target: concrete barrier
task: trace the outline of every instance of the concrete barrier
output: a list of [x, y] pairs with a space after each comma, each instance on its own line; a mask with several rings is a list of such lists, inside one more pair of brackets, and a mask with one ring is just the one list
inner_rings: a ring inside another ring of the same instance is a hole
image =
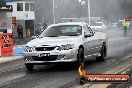
[[24, 52], [24, 48], [20, 47], [16, 47], [18, 48], [14, 48], [13, 51], [13, 55], [16, 56], [23, 56]]

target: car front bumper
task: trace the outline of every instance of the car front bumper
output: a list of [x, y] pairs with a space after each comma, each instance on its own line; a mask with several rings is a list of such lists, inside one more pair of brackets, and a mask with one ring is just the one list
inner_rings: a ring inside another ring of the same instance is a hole
[[[78, 50], [65, 50], [61, 51], [48, 51], [34, 52], [25, 52], [24, 57], [25, 55], [25, 64], [37, 64], [35, 65], [40, 64], [51, 64], [54, 63], [52, 64], [57, 63], [66, 63], [70, 62], [68, 63], [72, 62], [76, 62], [77, 60], [77, 56]], [[49, 56], [45, 56], [39, 57], [39, 54], [44, 54], [42, 53], [47, 53], [51, 55]]]

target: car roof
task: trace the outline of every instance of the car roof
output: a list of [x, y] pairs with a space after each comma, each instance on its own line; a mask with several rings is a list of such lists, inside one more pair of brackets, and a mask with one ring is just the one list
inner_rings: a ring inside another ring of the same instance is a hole
[[69, 25], [77, 25], [82, 26], [88, 23], [82, 22], [66, 22], [64, 23], [51, 24], [50, 27], [54, 26], [58, 26]]

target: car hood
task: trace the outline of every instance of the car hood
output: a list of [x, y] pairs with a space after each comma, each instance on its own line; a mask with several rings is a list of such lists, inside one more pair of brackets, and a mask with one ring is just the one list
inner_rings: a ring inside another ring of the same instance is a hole
[[72, 44], [76, 41], [78, 37], [74, 37], [76, 36], [72, 37], [71, 36], [69, 37], [47, 37], [41, 38], [37, 38], [33, 40], [32, 40], [25, 45], [28, 46], [40, 46], [45, 45], [58, 46], [68, 44]]

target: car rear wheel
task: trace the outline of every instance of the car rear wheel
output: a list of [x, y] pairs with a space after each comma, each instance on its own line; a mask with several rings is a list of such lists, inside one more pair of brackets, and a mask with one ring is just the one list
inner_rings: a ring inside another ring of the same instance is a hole
[[106, 44], [104, 43], [102, 46], [101, 50], [100, 54], [101, 52], [101, 56], [97, 57], [96, 58], [97, 61], [104, 61], [105, 58], [107, 54]]
[[33, 71], [34, 69], [33, 70], [34, 65], [30, 64], [25, 64], [26, 67], [28, 71]]

